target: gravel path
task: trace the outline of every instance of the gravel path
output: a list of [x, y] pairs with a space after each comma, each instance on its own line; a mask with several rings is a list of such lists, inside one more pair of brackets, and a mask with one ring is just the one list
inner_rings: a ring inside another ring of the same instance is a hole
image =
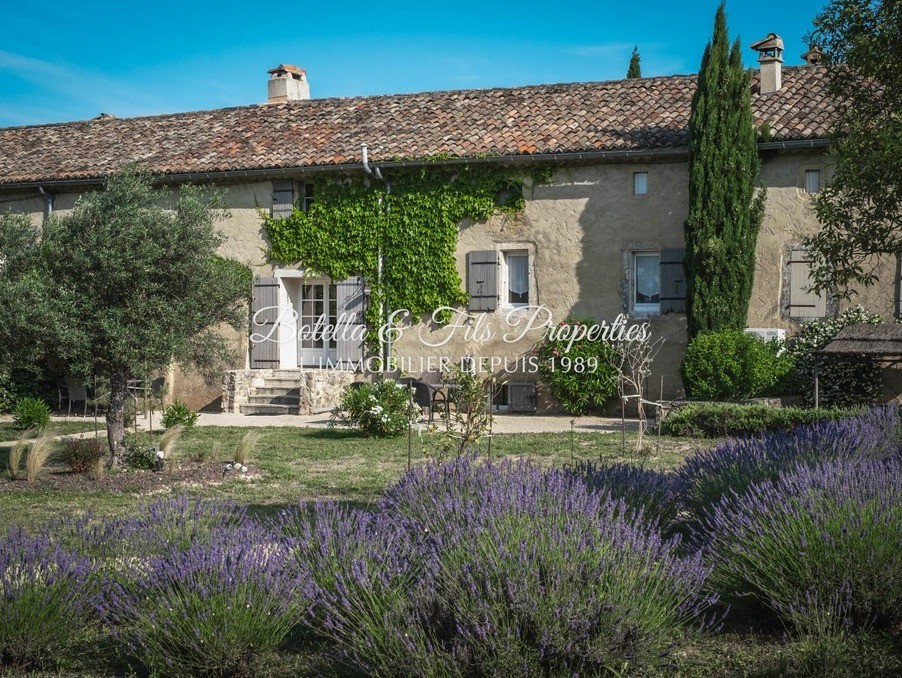
[[[571, 431], [571, 421], [574, 431], [581, 432], [612, 433], [621, 431], [621, 419], [585, 416], [580, 417], [496, 414], [493, 419], [493, 431], [498, 434], [513, 433], [536, 433], [567, 432]], [[197, 426], [248, 427], [299, 427], [326, 428], [330, 420], [329, 413], [310, 415], [277, 415], [267, 416], [201, 412]], [[147, 417], [139, 416], [137, 425], [141, 429], [146, 429], [151, 421]], [[151, 417], [155, 429], [160, 429], [161, 413], [157, 412]], [[52, 417], [52, 421], [81, 421], [81, 417]], [[93, 431], [88, 433], [70, 434], [58, 437], [81, 437], [94, 436]], [[635, 422], [627, 420], [627, 430], [635, 430]], [[0, 446], [10, 445], [15, 441], [0, 442]], [[101, 417], [99, 425], [103, 430], [104, 422]], [[436, 420], [436, 425], [441, 426], [440, 422]]]

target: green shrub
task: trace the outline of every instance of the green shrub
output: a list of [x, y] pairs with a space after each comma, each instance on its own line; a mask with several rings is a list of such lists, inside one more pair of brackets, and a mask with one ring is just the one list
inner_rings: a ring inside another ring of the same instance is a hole
[[191, 410], [185, 403], [179, 400], [175, 400], [164, 410], [162, 422], [163, 426], [168, 429], [177, 425], [183, 425], [186, 429], [194, 427], [200, 415], [195, 411]]
[[[829, 407], [850, 407], [875, 403], [880, 396], [882, 388], [882, 377], [879, 365], [872, 359], [859, 357], [819, 356], [818, 361], [819, 385], [819, 405]], [[856, 324], [879, 324], [883, 321], [878, 314], [870, 313], [860, 306], [845, 311], [833, 320], [808, 322], [804, 324], [799, 332], [788, 342], [787, 349], [795, 364], [792, 374], [794, 387], [803, 395], [807, 404], [814, 404], [813, 376], [815, 357], [814, 353], [825, 347], [846, 326]]]
[[669, 414], [662, 424], [662, 431], [665, 435], [702, 438], [711, 438], [755, 434], [824, 421], [835, 420], [853, 415], [856, 411], [851, 409], [829, 409], [777, 408], [764, 405], [752, 405], [721, 403], [700, 403], [678, 408]]
[[[408, 390], [398, 382], [383, 380], [373, 384], [363, 384], [359, 386], [347, 387], [343, 393], [340, 405], [332, 411], [332, 424], [341, 423], [357, 428], [366, 436], [387, 437], [398, 435], [408, 429], [410, 408]], [[418, 413], [418, 408], [412, 408]]]
[[124, 462], [127, 467], [137, 470], [155, 470], [157, 466], [158, 458], [155, 450], [153, 446], [146, 438], [133, 435], [125, 437], [125, 453], [123, 457]]
[[99, 438], [87, 438], [77, 439], [71, 438], [65, 440], [62, 455], [63, 460], [71, 469], [75, 473], [85, 473], [94, 467], [96, 463], [103, 459], [108, 450], [105, 439]]
[[16, 428], [21, 430], [32, 429], [44, 429], [49, 424], [51, 411], [46, 402], [38, 398], [25, 397], [19, 399], [16, 403], [13, 413], [13, 423]]
[[682, 375], [687, 392], [694, 398], [705, 400], [741, 400], [761, 395], [781, 382], [792, 369], [793, 362], [789, 353], [781, 352], [782, 342], [765, 342], [750, 334], [739, 330], [699, 334], [687, 347], [682, 366]]
[[615, 345], [600, 338], [592, 340], [584, 338], [575, 341], [571, 340], [575, 333], [583, 334], [583, 328], [589, 328], [596, 324], [594, 320], [586, 318], [573, 318], [552, 329], [558, 334], [553, 339], [546, 336], [538, 345], [535, 350], [539, 360], [539, 368], [542, 379], [549, 387], [552, 395], [568, 414], [579, 415], [601, 411], [607, 401], [617, 393], [617, 371], [610, 362], [616, 355]]

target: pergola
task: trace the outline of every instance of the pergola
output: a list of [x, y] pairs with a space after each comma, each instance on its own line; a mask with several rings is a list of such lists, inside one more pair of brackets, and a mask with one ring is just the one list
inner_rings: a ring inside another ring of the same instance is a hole
[[[852, 359], [857, 358], [885, 366], [890, 366], [902, 363], [902, 324], [855, 324], [843, 328], [830, 343], [818, 352], [819, 355], [843, 357]], [[814, 391], [815, 407], [819, 407], [819, 388], [818, 361], [815, 359], [814, 372]]]

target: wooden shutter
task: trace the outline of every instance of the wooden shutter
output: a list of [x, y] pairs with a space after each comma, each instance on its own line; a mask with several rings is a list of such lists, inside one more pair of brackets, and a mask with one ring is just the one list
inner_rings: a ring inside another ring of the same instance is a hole
[[351, 367], [363, 359], [365, 343], [363, 339], [365, 328], [364, 314], [365, 310], [365, 302], [364, 283], [362, 277], [353, 277], [336, 283], [338, 323], [337, 356], [338, 362], [346, 366]]
[[291, 181], [273, 181], [273, 192], [272, 215], [275, 218], [283, 218], [289, 216], [293, 212], [294, 206], [294, 183]]
[[498, 258], [496, 250], [486, 250], [482, 251], [472, 251], [467, 254], [467, 287], [469, 298], [469, 311], [492, 311], [496, 309], [498, 301]]
[[251, 369], [274, 369], [279, 367], [279, 334], [278, 321], [280, 313], [278, 302], [279, 281], [275, 278], [259, 278], [254, 281], [251, 308], [250, 345]]
[[790, 249], [789, 266], [789, 301], [788, 308], [789, 316], [793, 318], [822, 318], [826, 316], [826, 297], [822, 295], [811, 292], [810, 266], [811, 262], [805, 249], [800, 247]]
[[512, 413], [515, 412], [536, 412], [537, 408], [536, 401], [536, 388], [534, 383], [509, 383], [507, 387], [508, 389], [508, 411]]
[[660, 304], [662, 313], [672, 312], [677, 313], [687, 313], [686, 298], [686, 276], [684, 264], [685, 254], [685, 249], [662, 249], [660, 261], [661, 273], [661, 283]]

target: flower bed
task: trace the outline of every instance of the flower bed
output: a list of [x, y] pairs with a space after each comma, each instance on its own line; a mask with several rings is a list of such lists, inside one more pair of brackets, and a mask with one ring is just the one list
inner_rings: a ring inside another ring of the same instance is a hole
[[[845, 420], [726, 442], [712, 452], [696, 454], [677, 475], [620, 465], [579, 464], [567, 469], [547, 469], [525, 462], [486, 463], [470, 456], [414, 468], [367, 511], [331, 503], [299, 504], [266, 521], [252, 517], [243, 506], [178, 497], [153, 502], [131, 517], [64, 516], [52, 522], [37, 536], [16, 527], [0, 538], [0, 670], [66, 664], [87, 651], [120, 657], [128, 664], [109, 671], [181, 675], [252, 675], [273, 652], [291, 652], [293, 638], [313, 639], [333, 670], [382, 675], [588, 675], [654, 672], [674, 661], [673, 650], [697, 634], [714, 634], [721, 619], [743, 620], [740, 608], [754, 602], [772, 629], [832, 643], [873, 630], [897, 628], [902, 600], [899, 552], [902, 547], [902, 426], [897, 408], [876, 408]], [[688, 521], [692, 539], [679, 536]]]

